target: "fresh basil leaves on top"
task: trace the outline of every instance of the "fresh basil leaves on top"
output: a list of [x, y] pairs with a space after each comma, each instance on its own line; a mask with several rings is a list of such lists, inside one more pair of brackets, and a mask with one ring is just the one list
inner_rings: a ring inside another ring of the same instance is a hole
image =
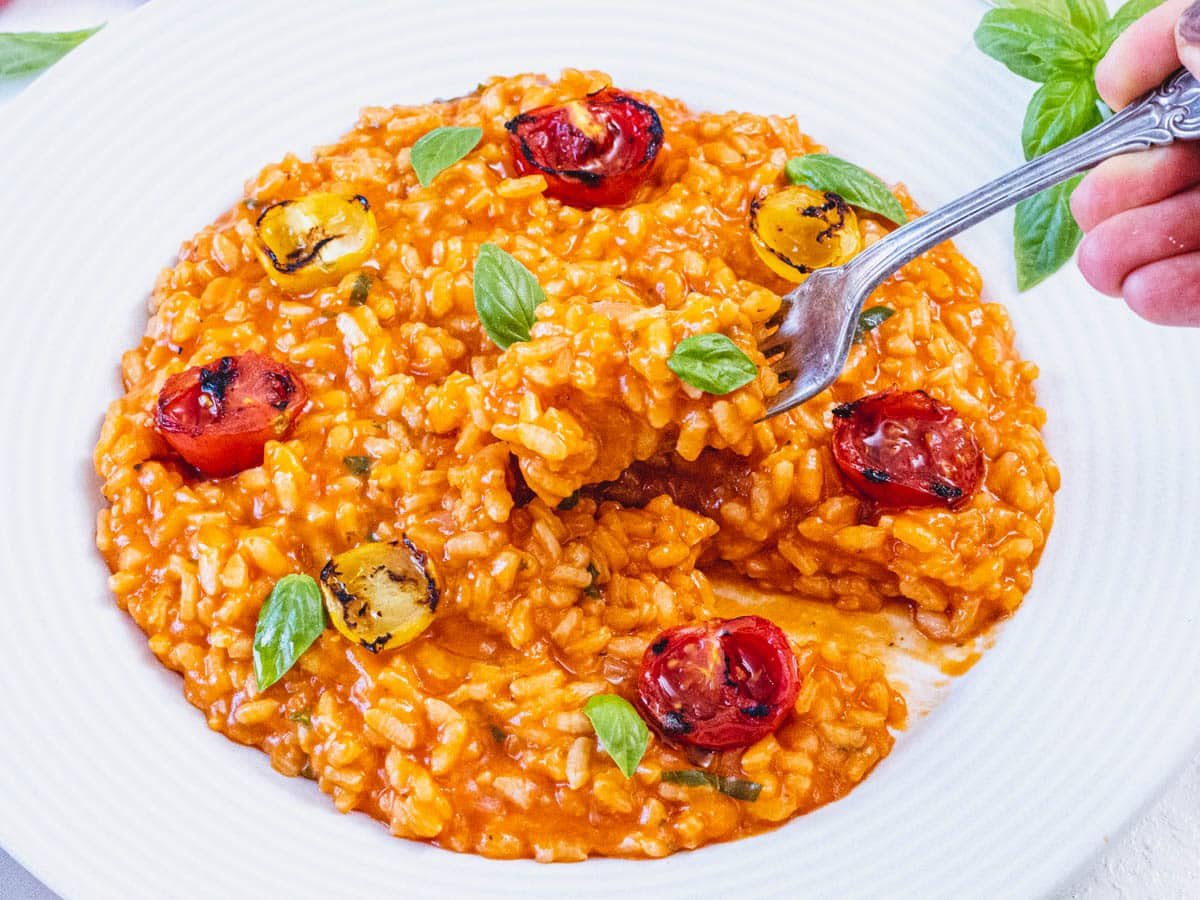
[[34, 32], [0, 33], [0, 80], [21, 78], [36, 74], [56, 62], [104, 26], [66, 32]]
[[906, 213], [897, 199], [880, 179], [854, 164], [829, 154], [817, 153], [792, 158], [786, 164], [785, 173], [793, 184], [805, 185], [815, 190], [836, 193], [851, 205], [882, 216], [897, 224], [904, 224], [907, 220]]
[[683, 381], [710, 394], [719, 395], [727, 394], [749, 383], [757, 377], [758, 369], [754, 362], [726, 335], [718, 333], [704, 333], [681, 340], [667, 361], [668, 367]]
[[[1095, 65], [1127, 25], [1160, 4], [1161, 0], [1129, 0], [1110, 17], [1104, 0], [1000, 0], [983, 17], [974, 35], [978, 48], [1019, 75], [1041, 85], [1030, 100], [1020, 137], [1027, 160], [1032, 159], [1080, 135], [1099, 123], [1109, 112], [1096, 91], [1093, 75]], [[1083, 234], [1069, 212], [1070, 194], [1081, 179], [1076, 178], [1017, 204], [1013, 240], [1020, 291], [1038, 284], [1070, 260]]]
[[260, 611], [253, 642], [253, 655], [254, 669], [259, 691], [263, 691], [281, 678], [320, 635], [325, 627], [325, 613], [319, 586], [310, 575], [291, 574], [280, 578]]
[[633, 706], [626, 699], [610, 694], [594, 695], [585, 703], [584, 712], [590, 721], [603, 748], [614, 761], [626, 778], [631, 778], [635, 773], [649, 743], [650, 731]]
[[544, 292], [534, 275], [512, 256], [494, 244], [484, 243], [479, 249], [474, 269], [474, 298], [477, 314], [489, 338], [502, 349], [507, 349], [512, 343], [530, 341], [530, 330], [535, 320], [535, 309], [545, 298]]
[[427, 187], [442, 171], [462, 159], [476, 147], [482, 138], [483, 132], [480, 127], [443, 126], [432, 130], [416, 141], [411, 150], [410, 161], [418, 180], [422, 186]]

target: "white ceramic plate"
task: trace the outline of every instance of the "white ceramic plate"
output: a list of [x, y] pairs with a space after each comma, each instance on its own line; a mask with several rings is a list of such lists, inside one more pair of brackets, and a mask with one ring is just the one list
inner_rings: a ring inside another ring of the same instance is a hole
[[892, 756], [852, 796], [763, 837], [652, 862], [599, 861], [559, 866], [487, 861], [397, 840], [363, 816], [340, 817], [307, 781], [278, 777], [262, 755], [212, 734], [110, 599], [91, 537], [98, 496], [89, 461], [104, 405], [117, 394], [116, 360], [144, 327], [144, 297], [182, 240], [239, 197], [243, 180], [287, 151], [303, 153], [349, 128], [359, 106], [458, 95], [489, 74], [578, 66], [606, 68], [626, 87], [652, 87], [703, 107], [791, 113], [834, 150], [908, 184], [928, 208], [1015, 164], [1022, 103], [1030, 88], [975, 51], [969, 38], [983, 4], [902, 2], [567, 2], [235, 2], [185, 4], [157, 2], [106, 29], [33, 87], [0, 117], [0, 327], [3, 338], [0, 463], [6, 476], [0, 561], [5, 586], [0, 633], [0, 843], [66, 897], [599, 896], [1031, 896], [1062, 883], [1153, 795], [1189, 753], [1200, 731], [1200, 557], [1196, 334], [1151, 329], [1065, 273], [1029, 296], [1015, 297], [1006, 219], [987, 224], [961, 243], [983, 270], [991, 295], [1011, 304], [1023, 351], [1042, 365], [1041, 397], [1051, 416], [1046, 436], [1065, 473], [1056, 527], [1029, 599], [993, 649], [933, 713], [902, 735]]

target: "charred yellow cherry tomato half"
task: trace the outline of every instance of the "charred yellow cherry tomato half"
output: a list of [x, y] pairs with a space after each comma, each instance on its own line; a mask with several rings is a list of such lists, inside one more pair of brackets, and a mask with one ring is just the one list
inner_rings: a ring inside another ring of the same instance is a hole
[[372, 652], [397, 648], [413, 640], [432, 623], [439, 597], [435, 576], [427, 556], [406, 538], [396, 542], [365, 543], [331, 558], [321, 572], [320, 579], [325, 605], [334, 626], [345, 637]]
[[277, 203], [263, 210], [256, 223], [255, 251], [269, 278], [285, 291], [302, 292], [333, 283], [360, 266], [370, 255], [379, 236], [375, 217], [365, 197], [328, 192], [316, 192], [291, 201]]
[[755, 200], [751, 205], [750, 224], [753, 246], [764, 263], [783, 278], [801, 283], [814, 269], [842, 265], [861, 249], [861, 239], [855, 214], [840, 196], [832, 192], [820, 192], [797, 184]]

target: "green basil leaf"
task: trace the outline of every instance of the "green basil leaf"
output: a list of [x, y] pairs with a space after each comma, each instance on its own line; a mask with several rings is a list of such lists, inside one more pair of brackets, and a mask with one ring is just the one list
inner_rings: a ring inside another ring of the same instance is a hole
[[1118, 36], [1132, 23], [1160, 5], [1165, 0], [1130, 0], [1119, 7], [1111, 19], [1100, 29], [1100, 54], [1106, 53]]
[[684, 339], [678, 344], [667, 362], [668, 367], [683, 381], [708, 393], [716, 395], [724, 395], [753, 381], [758, 375], [757, 365], [730, 339], [721, 333], [704, 333]]
[[700, 770], [668, 770], [661, 773], [662, 781], [681, 784], [688, 786], [709, 786], [735, 799], [751, 802], [756, 801], [763, 787], [760, 783], [729, 776], [720, 776]]
[[975, 43], [980, 50], [1003, 64], [1016, 74], [1036, 82], [1044, 82], [1059, 78], [1090, 75], [1092, 63], [1097, 56], [1099, 45], [1072, 26], [1046, 14], [1025, 9], [1001, 8], [987, 11], [974, 34]]
[[282, 577], [277, 583], [260, 611], [253, 641], [253, 657], [255, 676], [261, 693], [281, 678], [320, 635], [325, 627], [325, 612], [319, 587], [312, 576], [293, 574]]
[[1082, 134], [1103, 121], [1096, 102], [1099, 98], [1091, 77], [1084, 79], [1047, 82], [1035, 92], [1028, 106], [1021, 136], [1026, 159], [1032, 159]]
[[371, 468], [373, 461], [371, 457], [363, 455], [350, 455], [343, 457], [343, 462], [347, 469], [351, 471], [354, 475], [364, 476], [368, 474]]
[[516, 259], [494, 244], [484, 243], [479, 249], [474, 269], [474, 298], [477, 314], [486, 332], [493, 342], [502, 349], [507, 349], [512, 343], [530, 341], [530, 330], [535, 320], [535, 308], [545, 300], [545, 295], [535, 276]]
[[593, 695], [587, 702], [584, 709], [604, 749], [627, 778], [633, 777], [649, 743], [650, 737], [649, 730], [633, 706], [626, 700], [614, 694]]
[[93, 28], [67, 32], [38, 32], [0, 33], [0, 80], [20, 78], [35, 74], [47, 68], [101, 29], [102, 25]]
[[580, 494], [577, 490], [559, 502], [556, 508], [560, 511], [569, 511], [579, 504]]
[[1055, 10], [1055, 15], [1064, 20], [1086, 35], [1094, 35], [1108, 21], [1109, 13], [1106, 0], [1048, 0], [1047, 5]]
[[864, 340], [866, 333], [870, 332], [895, 314], [894, 310], [886, 306], [880, 305], [864, 309], [859, 315], [853, 339], [853, 343], [860, 343]]
[[1019, 291], [1024, 291], [1038, 284], [1070, 260], [1082, 237], [1082, 232], [1072, 216], [1069, 205], [1070, 195], [1084, 176], [1080, 175], [1023, 201], [1017, 205], [1014, 228], [1014, 237]]
[[356, 307], [364, 305], [368, 297], [371, 286], [371, 278], [365, 274], [361, 273], [356, 276], [352, 285], [349, 300], [349, 306]]
[[411, 150], [410, 161], [420, 183], [423, 187], [427, 187], [442, 171], [462, 159], [476, 147], [482, 138], [483, 132], [479, 127], [444, 126], [432, 130], [416, 141]]
[[1074, 27], [1086, 35], [1094, 35], [1108, 19], [1108, 12], [1106, 0], [994, 0], [993, 5], [1000, 8], [1027, 10], [1049, 16]]
[[897, 224], [902, 224], [908, 221], [904, 209], [896, 198], [881, 180], [858, 166], [832, 155], [817, 153], [793, 158], [788, 161], [785, 169], [787, 176], [792, 183], [806, 185], [818, 191], [830, 191], [838, 194], [849, 204], [880, 215]]
[[300, 723], [310, 727], [312, 726], [311, 713], [311, 709], [304, 708], [288, 715], [291, 721]]

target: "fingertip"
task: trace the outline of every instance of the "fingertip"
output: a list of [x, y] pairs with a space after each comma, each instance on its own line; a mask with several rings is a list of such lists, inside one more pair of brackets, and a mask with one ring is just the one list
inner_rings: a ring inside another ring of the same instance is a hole
[[1145, 265], [1131, 272], [1125, 280], [1122, 295], [1128, 307], [1141, 318], [1154, 324], [1178, 326], [1196, 326], [1200, 325], [1200, 265], [1200, 253], [1189, 253]]
[[[1182, 17], [1176, 31], [1176, 37], [1177, 51], [1181, 64], [1195, 76], [1200, 77], [1200, 43], [1193, 42], [1183, 36], [1183, 20]], [[1200, 33], [1197, 33], [1195, 40], [1200, 42]], [[1198, 20], [1196, 28], [1200, 29], [1200, 22]], [[1200, 20], [1200, 14], [1196, 18]]]
[[1130, 274], [1126, 281], [1122, 296], [1128, 308], [1141, 318], [1154, 324], [1164, 324], [1158, 300], [1159, 294], [1153, 279], [1146, 274], [1147, 266]]
[[1131, 93], [1131, 87], [1128, 75], [1128, 64], [1124, 54], [1119, 51], [1120, 39], [1096, 65], [1094, 75], [1097, 91], [1104, 102], [1112, 109], [1119, 110], [1129, 103], [1136, 95]]
[[1077, 257], [1077, 265], [1084, 278], [1094, 289], [1103, 294], [1115, 297], [1121, 295], [1121, 284], [1119, 278], [1114, 278], [1110, 261], [1112, 257], [1101, 234], [1096, 231], [1084, 236], [1078, 248]]
[[1176, 42], [1176, 21], [1185, 8], [1190, 6], [1190, 0], [1167, 0], [1136, 21], [1119, 35], [1095, 69], [1095, 83], [1101, 98], [1114, 110], [1120, 109], [1157, 85], [1179, 66]]
[[1096, 183], [1101, 176], [1093, 169], [1080, 183], [1072, 193], [1069, 202], [1071, 214], [1081, 229], [1086, 233], [1091, 231], [1101, 218], [1097, 213]]

